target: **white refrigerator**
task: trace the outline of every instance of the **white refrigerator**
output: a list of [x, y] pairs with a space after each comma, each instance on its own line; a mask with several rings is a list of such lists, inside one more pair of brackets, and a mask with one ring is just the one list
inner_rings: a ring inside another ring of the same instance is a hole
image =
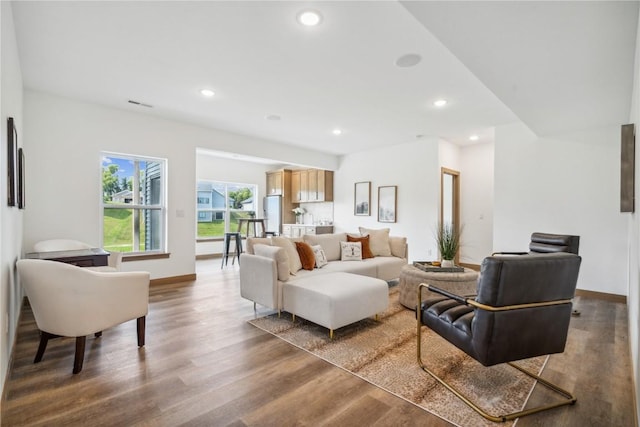
[[264, 197], [263, 202], [265, 225], [265, 232], [272, 232], [279, 236], [282, 232], [282, 196], [278, 195], [272, 195]]

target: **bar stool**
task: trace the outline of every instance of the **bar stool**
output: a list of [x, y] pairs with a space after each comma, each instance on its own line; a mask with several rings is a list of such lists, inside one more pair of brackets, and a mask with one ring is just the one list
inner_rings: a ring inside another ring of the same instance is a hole
[[235, 249], [234, 253], [232, 257], [232, 266], [234, 263], [237, 256], [239, 264], [240, 262], [239, 258], [242, 251], [242, 247], [241, 232], [224, 232], [223, 248], [222, 261], [221, 268], [228, 264], [228, 258], [230, 251], [230, 244], [231, 240], [235, 237]]

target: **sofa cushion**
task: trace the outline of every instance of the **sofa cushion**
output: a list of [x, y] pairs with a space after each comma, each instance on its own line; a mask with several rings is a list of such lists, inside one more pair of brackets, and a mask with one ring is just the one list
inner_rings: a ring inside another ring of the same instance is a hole
[[368, 229], [363, 227], [359, 227], [359, 232], [364, 236], [366, 235], [370, 236], [370, 245], [371, 251], [374, 256], [391, 256], [391, 251], [389, 241], [389, 228], [381, 229]]
[[328, 262], [324, 251], [320, 245], [315, 245], [311, 247], [314, 253], [316, 266], [317, 268], [321, 268], [325, 266]]
[[376, 258], [364, 260], [363, 263], [375, 267], [376, 271], [376, 277], [388, 281], [399, 278], [403, 266], [407, 265], [406, 260], [402, 258], [394, 257], [374, 257]]
[[341, 261], [362, 261], [362, 246], [361, 242], [341, 242]]
[[266, 245], [271, 246], [271, 238], [250, 237], [246, 239], [246, 242], [245, 247], [246, 245], [245, 251], [250, 254], [254, 254], [255, 253], [253, 248], [257, 244], [262, 244]]
[[303, 240], [311, 245], [318, 245], [322, 246], [328, 261], [335, 261], [341, 259], [341, 249], [340, 242], [346, 242], [347, 240], [346, 233], [335, 233], [331, 234], [311, 235], [307, 234], [303, 236]]
[[387, 283], [379, 279], [350, 274], [336, 272], [327, 274], [309, 276], [283, 285], [283, 306], [284, 310], [330, 329], [336, 329], [349, 324], [384, 311], [388, 307], [389, 293]]
[[360, 242], [362, 246], [362, 259], [374, 258], [374, 256], [370, 248], [370, 236], [358, 236], [358, 237], [347, 234], [347, 242]]
[[377, 258], [370, 258], [372, 259], [363, 260], [359, 262], [352, 262], [332, 261], [320, 270], [316, 270], [308, 273], [317, 274], [333, 272], [344, 272], [376, 278], [377, 276], [377, 265], [370, 262]]
[[400, 258], [407, 258], [406, 249], [407, 240], [406, 237], [390, 236], [389, 239], [391, 254], [392, 256]]
[[278, 280], [283, 281], [287, 281], [289, 278], [289, 270], [288, 257], [284, 248], [262, 244], [253, 244], [253, 250], [255, 255], [261, 256], [273, 259], [275, 260], [276, 264]]
[[283, 248], [286, 252], [288, 258], [289, 270], [290, 273], [295, 275], [298, 271], [302, 269], [302, 264], [295, 245], [293, 241], [285, 237], [276, 237], [271, 238], [272, 245], [277, 246]]
[[310, 245], [304, 242], [299, 242], [295, 242], [296, 247], [303, 269], [308, 270], [313, 270], [315, 267], [315, 255], [313, 250]]

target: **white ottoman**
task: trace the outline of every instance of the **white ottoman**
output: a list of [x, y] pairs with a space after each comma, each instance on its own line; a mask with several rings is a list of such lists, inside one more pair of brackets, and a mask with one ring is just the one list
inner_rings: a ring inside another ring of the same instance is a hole
[[301, 317], [329, 329], [331, 338], [333, 335], [333, 330], [374, 315], [385, 310], [388, 306], [388, 298], [389, 292], [387, 283], [381, 279], [341, 272], [319, 274], [284, 283], [283, 288], [283, 309], [295, 316]]

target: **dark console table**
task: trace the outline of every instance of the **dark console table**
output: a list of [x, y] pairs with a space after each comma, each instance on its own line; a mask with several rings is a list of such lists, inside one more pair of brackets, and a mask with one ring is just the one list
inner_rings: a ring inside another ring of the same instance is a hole
[[92, 248], [88, 249], [72, 250], [60, 251], [38, 252], [33, 252], [25, 254], [25, 258], [30, 259], [34, 259], [49, 260], [67, 263], [81, 267], [88, 267], [107, 266], [109, 253], [101, 248]]

